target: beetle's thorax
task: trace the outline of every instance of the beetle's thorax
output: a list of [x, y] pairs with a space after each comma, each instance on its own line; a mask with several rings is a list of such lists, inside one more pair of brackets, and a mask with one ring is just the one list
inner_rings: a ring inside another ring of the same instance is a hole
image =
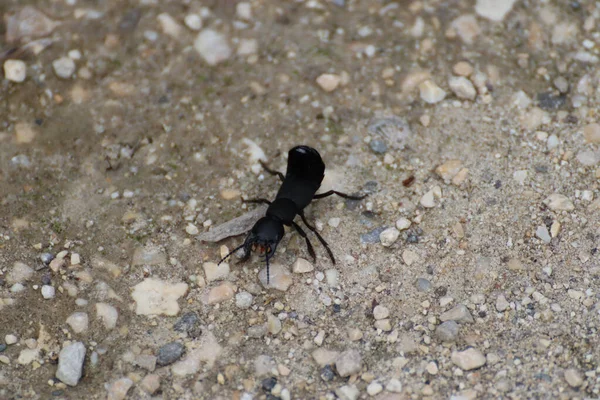
[[266, 216], [280, 221], [284, 224], [289, 226], [294, 219], [298, 212], [297, 206], [291, 199], [285, 198], [277, 198], [270, 204], [266, 212]]

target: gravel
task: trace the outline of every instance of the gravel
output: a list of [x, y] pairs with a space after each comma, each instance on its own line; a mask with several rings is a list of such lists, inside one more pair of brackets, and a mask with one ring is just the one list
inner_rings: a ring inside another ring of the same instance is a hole
[[[597, 309], [600, 142], [597, 27], [598, 5], [593, 2], [518, 2], [513, 0], [454, 2], [451, 13], [439, 2], [364, 2], [309, 0], [291, 3], [239, 1], [186, 2], [183, 8], [161, 2], [78, 2], [67, 0], [46, 7], [9, 2], [0, 39], [7, 49], [0, 56], [4, 105], [0, 110], [0, 190], [2, 194], [0, 289], [1, 362], [0, 397], [189, 398], [228, 396], [250, 398], [533, 398], [541, 383], [547, 398], [599, 398]], [[266, 283], [266, 263], [255, 252], [241, 264], [238, 250], [223, 265], [215, 265], [230, 250], [239, 246], [268, 205], [241, 203], [240, 198], [274, 199], [282, 183], [259, 163], [285, 173], [287, 149], [304, 142], [317, 148], [327, 167], [321, 189], [369, 195], [360, 202], [333, 196], [313, 201], [303, 212], [336, 257], [332, 264], [318, 235], [302, 226], [315, 248], [316, 260], [308, 259], [304, 239], [289, 226], [270, 261], [272, 282]], [[158, 365], [160, 345], [177, 342], [183, 352], [167, 366]], [[51, 376], [73, 363], [72, 387]], [[83, 358], [61, 354], [76, 343], [83, 345]], [[277, 379], [265, 392], [261, 382], [272, 377]]]

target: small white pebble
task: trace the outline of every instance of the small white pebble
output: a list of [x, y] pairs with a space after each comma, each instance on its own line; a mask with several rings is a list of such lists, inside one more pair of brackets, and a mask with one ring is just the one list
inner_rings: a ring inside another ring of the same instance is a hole
[[19, 60], [7, 60], [4, 64], [4, 70], [5, 78], [10, 81], [18, 83], [23, 82], [26, 78], [27, 66], [23, 61]]
[[401, 218], [396, 221], [396, 228], [401, 231], [404, 230], [408, 229], [411, 225], [411, 221], [409, 219], [405, 218]]
[[187, 233], [190, 235], [196, 235], [199, 233], [199, 229], [193, 224], [189, 222], [185, 229], [186, 233]]
[[374, 381], [370, 383], [367, 388], [367, 392], [370, 396], [374, 396], [378, 394], [383, 390], [383, 386], [378, 382], [376, 381]]
[[81, 261], [80, 256], [78, 253], [72, 253], [71, 256], [71, 265], [79, 265]]
[[400, 233], [398, 229], [397, 229], [393, 227], [392, 228], [388, 228], [384, 230], [384, 231], [380, 233], [380, 238], [381, 244], [385, 247], [389, 247], [393, 245], [398, 238]]
[[81, 52], [77, 49], [73, 49], [68, 52], [68, 57], [74, 60], [79, 60], [83, 57], [82, 56]]
[[5, 344], [10, 345], [17, 343], [18, 339], [17, 336], [16, 336], [12, 334], [7, 334], [5, 337]]
[[373, 314], [375, 319], [377, 320], [381, 320], [387, 318], [389, 315], [389, 309], [386, 307], [381, 305], [377, 305], [373, 310]]
[[189, 14], [185, 16], [184, 21], [185, 25], [190, 29], [196, 31], [200, 30], [202, 27], [202, 21], [201, 17], [197, 14]]
[[45, 286], [42, 286], [41, 292], [44, 299], [51, 299], [55, 297], [55, 289], [53, 286], [47, 285], [43, 285]]

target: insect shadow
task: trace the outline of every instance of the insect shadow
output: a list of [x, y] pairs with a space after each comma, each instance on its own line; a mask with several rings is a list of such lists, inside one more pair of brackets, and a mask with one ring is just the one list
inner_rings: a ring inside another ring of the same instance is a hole
[[344, 198], [354, 200], [363, 200], [368, 195], [354, 196], [332, 190], [317, 195], [315, 194], [320, 187], [324, 177], [325, 165], [318, 151], [308, 146], [300, 145], [289, 150], [286, 174], [271, 169], [261, 161], [262, 166], [269, 174], [279, 176], [282, 183], [275, 198], [272, 202], [264, 198], [241, 200], [246, 203], [264, 203], [269, 205], [264, 216], [258, 220], [249, 232], [243, 244], [235, 248], [219, 261], [219, 265], [239, 249], [244, 248], [244, 254], [239, 262], [244, 262], [248, 260], [252, 251], [256, 251], [265, 258], [267, 273], [267, 285], [270, 281], [269, 260], [271, 259], [284, 235], [284, 225], [293, 227], [305, 240], [308, 251], [314, 262], [316, 258], [314, 249], [306, 233], [294, 220], [296, 216], [300, 216], [305, 225], [314, 233], [326, 250], [333, 264], [335, 264], [335, 258], [328, 244], [315, 228], [307, 220], [304, 214], [304, 209], [314, 200], [324, 198], [335, 194]]

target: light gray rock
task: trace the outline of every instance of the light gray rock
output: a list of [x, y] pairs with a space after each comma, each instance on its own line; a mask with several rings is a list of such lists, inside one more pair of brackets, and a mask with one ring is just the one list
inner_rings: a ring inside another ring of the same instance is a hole
[[355, 350], [347, 350], [340, 354], [336, 361], [336, 367], [338, 374], [342, 377], [346, 377], [355, 374], [361, 371], [362, 365], [362, 358], [359, 352]]
[[70, 386], [76, 386], [82, 374], [82, 370], [86, 352], [85, 345], [81, 342], [75, 342], [63, 348], [59, 354], [58, 368], [56, 374], [57, 379]]
[[474, 321], [467, 307], [463, 304], [459, 304], [450, 310], [445, 312], [440, 316], [440, 320], [445, 322], [446, 321], [455, 321], [459, 323], [473, 323]]

